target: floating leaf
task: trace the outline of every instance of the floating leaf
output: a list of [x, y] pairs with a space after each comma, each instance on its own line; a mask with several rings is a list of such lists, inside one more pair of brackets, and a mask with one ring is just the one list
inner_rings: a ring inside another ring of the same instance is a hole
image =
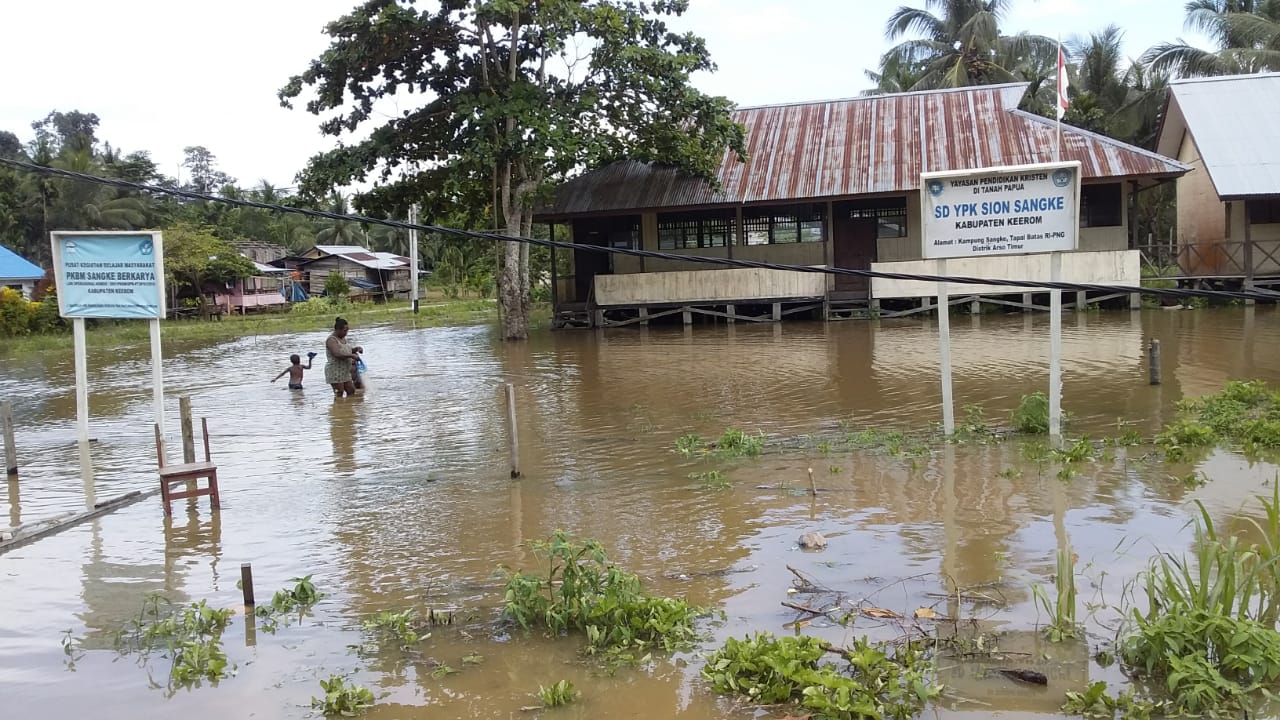
[[940, 615], [934, 610], [927, 607], [920, 607], [915, 611], [914, 616], [918, 619], [937, 619]]
[[884, 619], [897, 619], [901, 618], [901, 615], [891, 610], [875, 607], [868, 608], [863, 608], [862, 612], [869, 617]]

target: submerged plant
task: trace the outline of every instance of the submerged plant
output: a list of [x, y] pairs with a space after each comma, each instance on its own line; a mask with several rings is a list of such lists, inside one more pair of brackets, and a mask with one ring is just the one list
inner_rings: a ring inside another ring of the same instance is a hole
[[675, 448], [678, 453], [688, 456], [698, 454], [705, 452], [707, 446], [705, 441], [700, 435], [694, 434], [687, 434], [678, 438], [675, 444]]
[[1156, 440], [1175, 461], [1186, 456], [1185, 448], [1211, 446], [1221, 442], [1236, 443], [1247, 451], [1270, 450], [1280, 448], [1280, 394], [1270, 391], [1262, 380], [1228, 382], [1220, 393], [1180, 402], [1178, 408], [1182, 417], [1167, 426]]
[[1039, 609], [1048, 616], [1049, 622], [1044, 631], [1046, 638], [1053, 642], [1057, 642], [1078, 637], [1078, 626], [1076, 622], [1076, 609], [1077, 601], [1073, 555], [1072, 550], [1068, 547], [1057, 552], [1057, 565], [1054, 580], [1055, 595], [1051, 600], [1045, 588], [1038, 584], [1032, 586], [1033, 595]]
[[300, 619], [320, 600], [327, 596], [317, 591], [311, 580], [311, 575], [289, 579], [294, 583], [293, 588], [286, 588], [275, 592], [269, 605], [258, 605], [254, 612], [257, 617], [263, 620], [263, 630], [274, 633], [282, 621], [286, 622], [295, 611]]
[[384, 611], [362, 624], [363, 629], [381, 641], [394, 641], [402, 650], [409, 649], [431, 636], [427, 629], [429, 625], [418, 613], [415, 609], [410, 608], [402, 611]]
[[341, 676], [333, 675], [327, 680], [319, 680], [325, 695], [321, 698], [312, 697], [312, 706], [318, 709], [327, 716], [355, 717], [373, 705], [375, 701], [372, 691], [365, 687], [349, 683]]
[[221, 645], [221, 637], [233, 614], [233, 610], [211, 608], [204, 600], [185, 606], [175, 606], [161, 595], [153, 594], [146, 598], [138, 615], [116, 635], [116, 649], [123, 654], [138, 653], [145, 659], [155, 651], [172, 659], [169, 675], [171, 686], [187, 687], [201, 680], [217, 681], [229, 675], [229, 664]]
[[548, 687], [540, 686], [537, 695], [545, 707], [555, 707], [570, 704], [578, 698], [580, 693], [575, 689], [571, 681], [563, 679]]
[[764, 436], [762, 432], [755, 435], [749, 435], [738, 429], [728, 428], [722, 434], [716, 443], [716, 454], [732, 457], [743, 456], [757, 456], [763, 452]]
[[1219, 536], [1205, 507], [1197, 501], [1193, 560], [1161, 554], [1139, 578], [1149, 602], [1146, 611], [1131, 610], [1131, 631], [1120, 639], [1119, 656], [1130, 672], [1163, 682], [1170, 695], [1171, 711], [1188, 716], [1243, 712], [1257, 693], [1280, 685], [1280, 635], [1274, 627], [1280, 610], [1280, 580], [1274, 548], [1280, 547], [1280, 489], [1274, 489], [1271, 499], [1262, 499], [1267, 516], [1266, 524], [1256, 524], [1265, 537], [1263, 544], [1247, 546], [1238, 538]]
[[586, 635], [588, 653], [603, 651], [613, 659], [623, 661], [637, 659], [630, 653], [652, 648], [668, 651], [689, 647], [699, 636], [694, 621], [710, 612], [679, 599], [654, 596], [644, 593], [639, 577], [612, 565], [599, 542], [589, 539], [579, 540], [558, 529], [548, 540], [528, 543], [534, 554], [547, 560], [546, 575], [518, 572], [508, 573], [504, 598], [504, 615], [526, 628], [540, 627], [554, 635], [575, 631]]
[[1049, 402], [1046, 394], [1040, 390], [1026, 395], [1022, 396], [1017, 407], [1013, 412], [1011, 418], [1011, 423], [1015, 431], [1023, 434], [1040, 435], [1049, 434]]
[[[716, 692], [745, 696], [754, 705], [793, 703], [820, 717], [836, 720], [852, 720], [856, 718], [913, 718], [928, 700], [941, 692], [941, 686], [932, 681], [934, 667], [915, 643], [876, 645], [863, 638], [855, 639], [851, 647], [835, 648], [814, 637], [804, 635], [776, 637], [768, 633], [757, 633], [744, 639], [729, 638], [721, 648], [708, 655], [701, 675]], [[828, 652], [836, 652], [847, 664], [843, 667], [821, 661]]]

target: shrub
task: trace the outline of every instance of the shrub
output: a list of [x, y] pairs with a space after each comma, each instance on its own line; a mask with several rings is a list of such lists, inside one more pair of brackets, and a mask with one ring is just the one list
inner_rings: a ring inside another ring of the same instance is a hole
[[7, 287], [0, 289], [0, 337], [13, 337], [25, 335], [31, 331], [33, 312], [35, 303], [31, 303], [24, 298], [20, 292]]
[[335, 304], [344, 301], [349, 292], [350, 286], [345, 277], [335, 270], [330, 272], [326, 278], [324, 286], [325, 294], [331, 303]]
[[1049, 403], [1045, 392], [1038, 391], [1022, 397], [1011, 418], [1013, 427], [1017, 432], [1025, 434], [1047, 434], [1049, 430]]

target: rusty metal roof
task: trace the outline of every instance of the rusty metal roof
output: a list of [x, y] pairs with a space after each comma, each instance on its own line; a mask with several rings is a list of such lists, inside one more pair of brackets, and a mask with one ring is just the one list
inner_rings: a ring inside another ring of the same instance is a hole
[[[616, 162], [566, 182], [557, 189], [551, 202], [535, 213], [541, 218], [645, 209], [755, 203], [917, 191], [920, 173], [1053, 161], [1056, 128], [1054, 121], [1016, 109], [1027, 83], [998, 85], [736, 109], [732, 118], [745, 127], [748, 162], [741, 163], [727, 151], [717, 174], [723, 190], [716, 192], [709, 183], [671, 168], [633, 161]], [[1081, 161], [1083, 178], [1173, 177], [1187, 172], [1190, 168], [1166, 157], [1106, 137], [1063, 125], [1061, 159]]]

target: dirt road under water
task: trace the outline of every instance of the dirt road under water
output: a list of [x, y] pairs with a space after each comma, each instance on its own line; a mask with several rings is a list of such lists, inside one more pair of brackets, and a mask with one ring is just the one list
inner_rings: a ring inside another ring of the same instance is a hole
[[[1050, 582], [1056, 549], [1069, 542], [1078, 554], [1081, 603], [1113, 603], [1154, 551], [1188, 547], [1188, 501], [1203, 499], [1217, 522], [1229, 527], [1278, 469], [1219, 451], [1196, 467], [1139, 461], [1144, 449], [1118, 450], [1061, 481], [1052, 467], [1025, 461], [1019, 441], [977, 446], [938, 446], [918, 457], [826, 447], [802, 439], [864, 428], [923, 430], [940, 418], [936, 328], [929, 320], [547, 332], [521, 344], [503, 344], [488, 327], [417, 329], [408, 324], [353, 328], [351, 338], [367, 348], [369, 391], [358, 399], [334, 402], [317, 364], [300, 393], [269, 382], [293, 352], [322, 351], [324, 333], [247, 338], [225, 343], [166, 347], [170, 447], [177, 446], [177, 396], [190, 395], [197, 417], [206, 415], [222, 482], [222, 512], [178, 503], [170, 521], [156, 497], [0, 556], [0, 697], [12, 717], [305, 717], [321, 678], [348, 673], [379, 696], [371, 718], [524, 717], [538, 687], [569, 678], [584, 695], [557, 718], [752, 717], [705, 689], [694, 654], [611, 675], [578, 658], [579, 642], [503, 633], [493, 623], [502, 599], [498, 565], [529, 566], [533, 559], [519, 546], [559, 528], [603, 541], [613, 560], [642, 576], [653, 591], [725, 609], [713, 642], [758, 629], [780, 633], [798, 614], [780, 605], [793, 578], [786, 565], [882, 608], [974, 613], [944, 598], [955, 586], [992, 588], [1003, 603], [982, 613], [990, 627], [1008, 632], [1005, 648], [1026, 647], [1050, 675], [1050, 687], [1025, 689], [969, 665], [944, 668], [942, 679], [956, 690], [936, 707], [943, 717], [1055, 716], [1064, 690], [1120, 675], [1092, 664], [1087, 647], [1040, 648], [1030, 584]], [[1217, 391], [1228, 379], [1259, 378], [1280, 385], [1280, 316], [1269, 308], [1073, 314], [1064, 320], [1064, 408], [1072, 418], [1069, 435], [1115, 436], [1130, 426], [1148, 437], [1173, 415], [1176, 400]], [[91, 347], [94, 478], [83, 483], [74, 444], [74, 382], [70, 351], [0, 359], [0, 396], [14, 400], [22, 473], [0, 500], [0, 530], [155, 485], [147, 347]], [[217, 607], [237, 606], [240, 563], [252, 562], [260, 598], [308, 573], [327, 596], [308, 620], [272, 635], [235, 621], [224, 638], [237, 674], [214, 686], [166, 692], [163, 660], [144, 668], [112, 651], [112, 633], [156, 590], [179, 602], [206, 598]], [[1022, 395], [1047, 385], [1047, 317], [1012, 315], [954, 319], [952, 323], [956, 405], [981, 404], [988, 418], [1002, 423]], [[360, 622], [380, 610], [456, 608], [457, 625], [436, 630], [421, 661], [356, 655]], [[761, 432], [792, 447], [751, 459], [707, 461], [673, 453], [675, 439], [691, 432], [716, 437], [727, 427]], [[509, 480], [500, 384], [516, 384], [524, 478]], [[893, 633], [862, 617], [850, 629], [815, 621], [807, 630], [838, 641], [854, 633]], [[1144, 348], [1152, 337], [1163, 341], [1164, 385], [1147, 385]], [[819, 554], [799, 551], [795, 537], [811, 529], [825, 534], [830, 545]], [[68, 629], [86, 650], [69, 670], [59, 640]], [[1195, 490], [1175, 478], [1202, 469], [1213, 481]], [[810, 467], [822, 491], [814, 499], [804, 492]], [[689, 477], [720, 470], [723, 482]], [[438, 677], [439, 663], [460, 671]]]

